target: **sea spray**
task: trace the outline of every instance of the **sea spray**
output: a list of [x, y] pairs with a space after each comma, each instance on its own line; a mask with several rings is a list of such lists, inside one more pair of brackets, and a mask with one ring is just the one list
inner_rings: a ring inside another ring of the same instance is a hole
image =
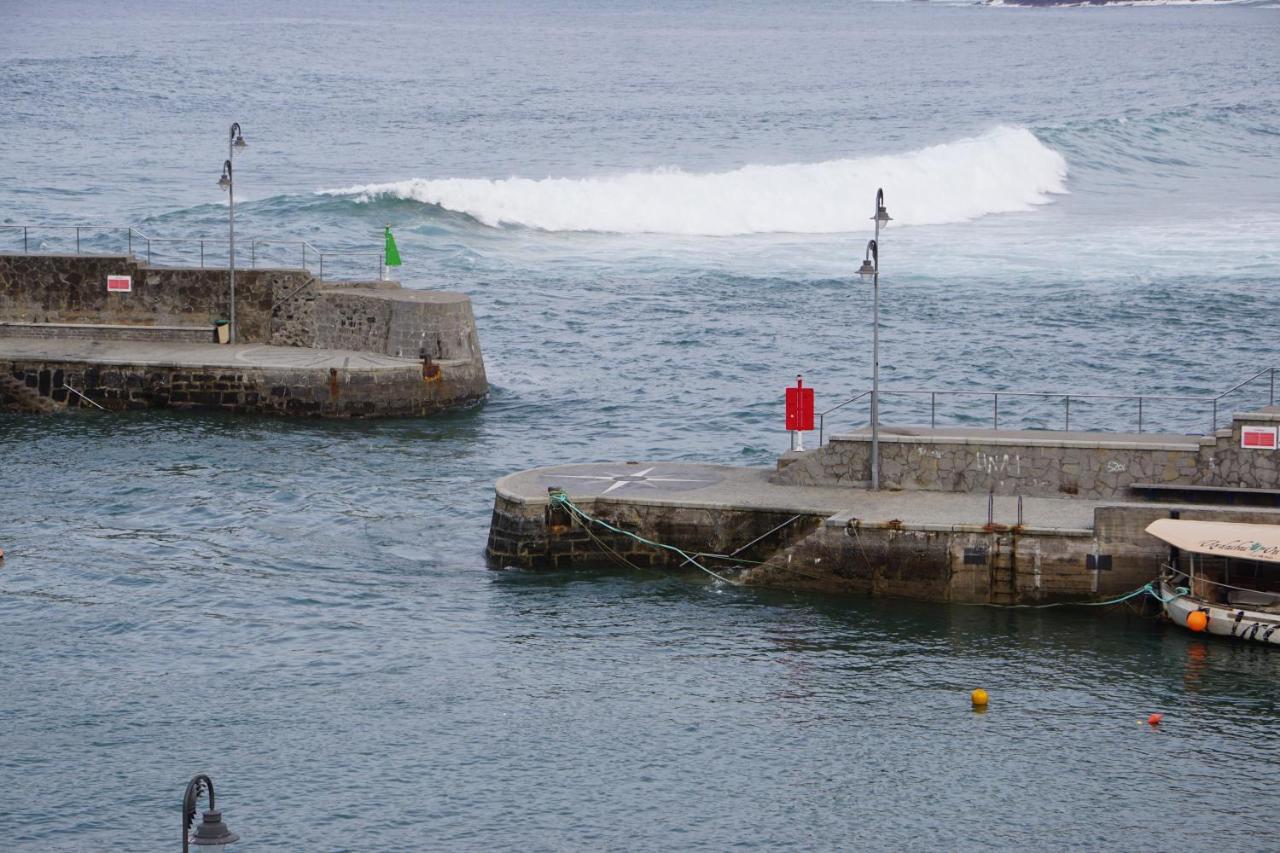
[[417, 179], [320, 191], [365, 202], [385, 198], [413, 200], [470, 216], [488, 226], [515, 225], [550, 231], [583, 231], [723, 236], [756, 233], [836, 233], [862, 230], [875, 189], [882, 186], [892, 201], [892, 212], [898, 225], [924, 225], [968, 221], [987, 214], [1024, 211], [1049, 202], [1053, 194], [1066, 192], [1067, 161], [1025, 128], [1002, 126], [980, 135], [899, 154], [805, 164], [752, 165], [720, 173], [694, 173], [671, 169], [593, 178]]

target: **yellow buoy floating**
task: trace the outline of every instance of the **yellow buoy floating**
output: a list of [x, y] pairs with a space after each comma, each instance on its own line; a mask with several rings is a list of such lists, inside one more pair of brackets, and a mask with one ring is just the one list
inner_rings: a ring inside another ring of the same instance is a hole
[[987, 707], [989, 699], [988, 693], [984, 690], [980, 688], [972, 691], [971, 694], [971, 702], [976, 707]]

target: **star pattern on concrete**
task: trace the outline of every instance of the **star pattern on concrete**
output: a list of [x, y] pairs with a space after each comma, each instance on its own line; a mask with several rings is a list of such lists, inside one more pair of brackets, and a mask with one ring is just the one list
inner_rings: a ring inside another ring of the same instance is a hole
[[601, 492], [602, 496], [630, 485], [652, 488], [661, 488], [658, 484], [667, 483], [709, 483], [714, 481], [704, 479], [650, 476], [657, 466], [653, 466], [638, 472], [626, 474], [603, 473], [598, 475], [570, 475], [566, 474], [556, 475], [560, 478], [611, 482], [611, 484]]

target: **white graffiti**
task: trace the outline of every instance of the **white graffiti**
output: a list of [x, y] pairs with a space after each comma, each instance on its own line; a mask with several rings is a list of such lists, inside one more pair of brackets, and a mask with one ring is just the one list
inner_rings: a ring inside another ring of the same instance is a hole
[[1019, 454], [1004, 454], [1000, 455], [988, 454], [982, 451], [977, 451], [976, 456], [977, 465], [988, 474], [992, 475], [999, 474], [1010, 474], [1014, 476], [1021, 476], [1021, 459]]

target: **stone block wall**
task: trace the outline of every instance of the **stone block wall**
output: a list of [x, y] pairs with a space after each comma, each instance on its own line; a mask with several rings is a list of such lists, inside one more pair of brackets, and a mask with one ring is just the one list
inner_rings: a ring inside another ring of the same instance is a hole
[[[125, 256], [69, 255], [0, 255], [0, 320], [40, 323], [80, 323], [175, 326], [212, 326], [214, 320], [229, 317], [229, 275], [227, 269], [155, 268]], [[236, 305], [239, 340], [244, 343], [265, 343], [271, 338], [273, 300], [306, 283], [312, 276], [303, 270], [236, 270]], [[108, 293], [105, 280], [108, 274], [132, 276], [132, 292]]]
[[379, 287], [325, 287], [311, 288], [281, 302], [275, 312], [272, 342], [277, 344], [376, 352], [404, 358], [419, 358], [423, 354], [435, 360], [469, 360], [482, 358], [470, 300], [463, 294]]
[[[418, 365], [390, 368], [333, 369], [229, 367], [178, 367], [162, 365], [127, 365], [48, 361], [0, 362], [0, 374], [12, 376], [45, 397], [72, 407], [80, 406], [78, 398], [63, 387], [66, 383], [109, 411], [156, 408], [221, 410], [230, 412], [297, 416], [358, 417], [419, 416], [480, 403], [484, 398], [484, 384], [464, 366], [443, 368], [435, 378], [426, 382]], [[0, 394], [0, 410], [7, 403]]]
[[754, 585], [909, 598], [929, 601], [1008, 604], [1091, 599], [1128, 591], [1155, 576], [1152, 572], [1135, 581], [1133, 573], [1119, 573], [1103, 578], [1088, 567], [1088, 557], [1095, 545], [1088, 531], [940, 528], [888, 526], [836, 525], [828, 523], [750, 572], [744, 580]]
[[[596, 526], [589, 535], [563, 508], [551, 508], [547, 502], [528, 503], [497, 495], [485, 555], [494, 566], [512, 565], [533, 570], [614, 565], [620, 556], [633, 566], [676, 569], [685, 561], [677, 554], [638, 542], [626, 536]], [[795, 513], [722, 510], [603, 501], [578, 502], [584, 510], [618, 527], [690, 552], [726, 553], [758, 538], [791, 519]], [[778, 546], [775, 536], [739, 554], [744, 559], [762, 560]], [[793, 538], [807, 534], [821, 519], [815, 516], [806, 523], [789, 524], [782, 535]]]
[[[1280, 411], [1267, 410], [1236, 414], [1230, 427], [1211, 437], [1180, 436], [1110, 437], [1104, 433], [1081, 439], [1081, 434], [1025, 433], [959, 435], [923, 430], [911, 435], [881, 434], [881, 486], [890, 489], [980, 493], [1050, 497], [1071, 496], [1101, 500], [1128, 496], [1131, 484], [1144, 483], [1270, 489], [1280, 489], [1280, 451], [1241, 448], [1241, 432], [1244, 425], [1280, 425]], [[864, 486], [870, 475], [870, 439], [863, 434], [833, 438], [825, 447], [787, 456], [774, 481], [787, 484]]]

